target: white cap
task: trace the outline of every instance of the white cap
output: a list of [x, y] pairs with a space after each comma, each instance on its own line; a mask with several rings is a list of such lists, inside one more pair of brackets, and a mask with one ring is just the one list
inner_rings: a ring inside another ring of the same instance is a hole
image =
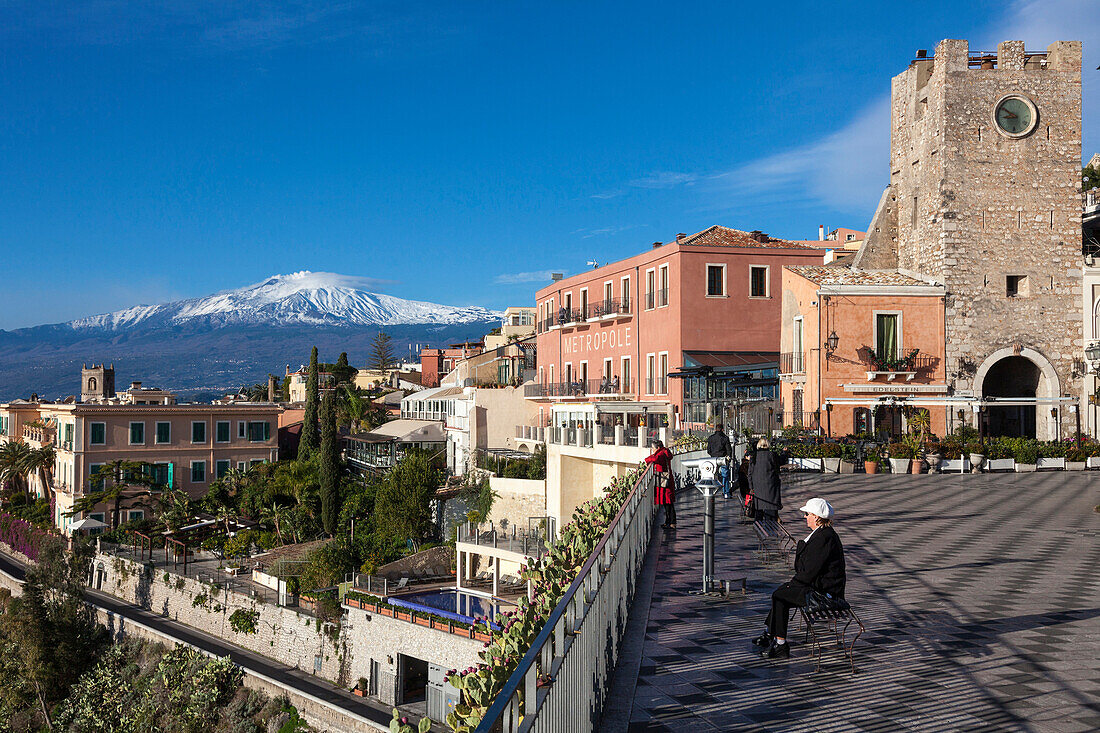
[[833, 514], [833, 507], [825, 500], [821, 498], [812, 498], [806, 502], [804, 506], [800, 508], [800, 511], [813, 514], [824, 519], [830, 519]]

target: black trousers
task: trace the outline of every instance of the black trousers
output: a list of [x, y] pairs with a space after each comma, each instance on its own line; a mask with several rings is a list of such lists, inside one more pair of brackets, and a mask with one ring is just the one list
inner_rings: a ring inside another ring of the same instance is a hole
[[766, 621], [766, 625], [772, 637], [786, 638], [791, 609], [805, 604], [805, 600], [808, 589], [805, 585], [788, 582], [778, 587], [772, 594], [772, 606]]
[[673, 503], [663, 505], [665, 508], [665, 524], [676, 524], [676, 517], [675, 504]]

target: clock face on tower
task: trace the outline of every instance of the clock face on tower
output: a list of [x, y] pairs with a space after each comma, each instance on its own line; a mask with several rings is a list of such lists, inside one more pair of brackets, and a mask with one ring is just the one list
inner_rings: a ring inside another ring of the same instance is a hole
[[995, 123], [1001, 132], [1010, 137], [1022, 137], [1033, 131], [1037, 123], [1037, 110], [1031, 101], [1023, 97], [1015, 95], [1010, 95], [1001, 99], [995, 106], [993, 115]]

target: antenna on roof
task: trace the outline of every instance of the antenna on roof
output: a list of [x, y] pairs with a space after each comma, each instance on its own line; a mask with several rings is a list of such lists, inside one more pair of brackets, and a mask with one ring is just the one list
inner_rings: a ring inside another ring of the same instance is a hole
[[586, 262], [587, 265], [592, 267], [595, 269], [599, 267], [599, 265], [598, 261], [594, 260], [590, 260]]

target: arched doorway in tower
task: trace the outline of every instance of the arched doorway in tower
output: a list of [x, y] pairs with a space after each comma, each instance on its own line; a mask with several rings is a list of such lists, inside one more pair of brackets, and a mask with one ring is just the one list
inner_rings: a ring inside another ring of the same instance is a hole
[[[1040, 394], [1043, 376], [1039, 365], [1024, 356], [1012, 355], [1002, 358], [991, 365], [982, 384], [982, 395], [986, 398], [1019, 398], [1033, 400]], [[1036, 404], [1022, 405], [987, 405], [986, 410], [987, 433], [992, 436], [1003, 436], [1036, 438]]]

